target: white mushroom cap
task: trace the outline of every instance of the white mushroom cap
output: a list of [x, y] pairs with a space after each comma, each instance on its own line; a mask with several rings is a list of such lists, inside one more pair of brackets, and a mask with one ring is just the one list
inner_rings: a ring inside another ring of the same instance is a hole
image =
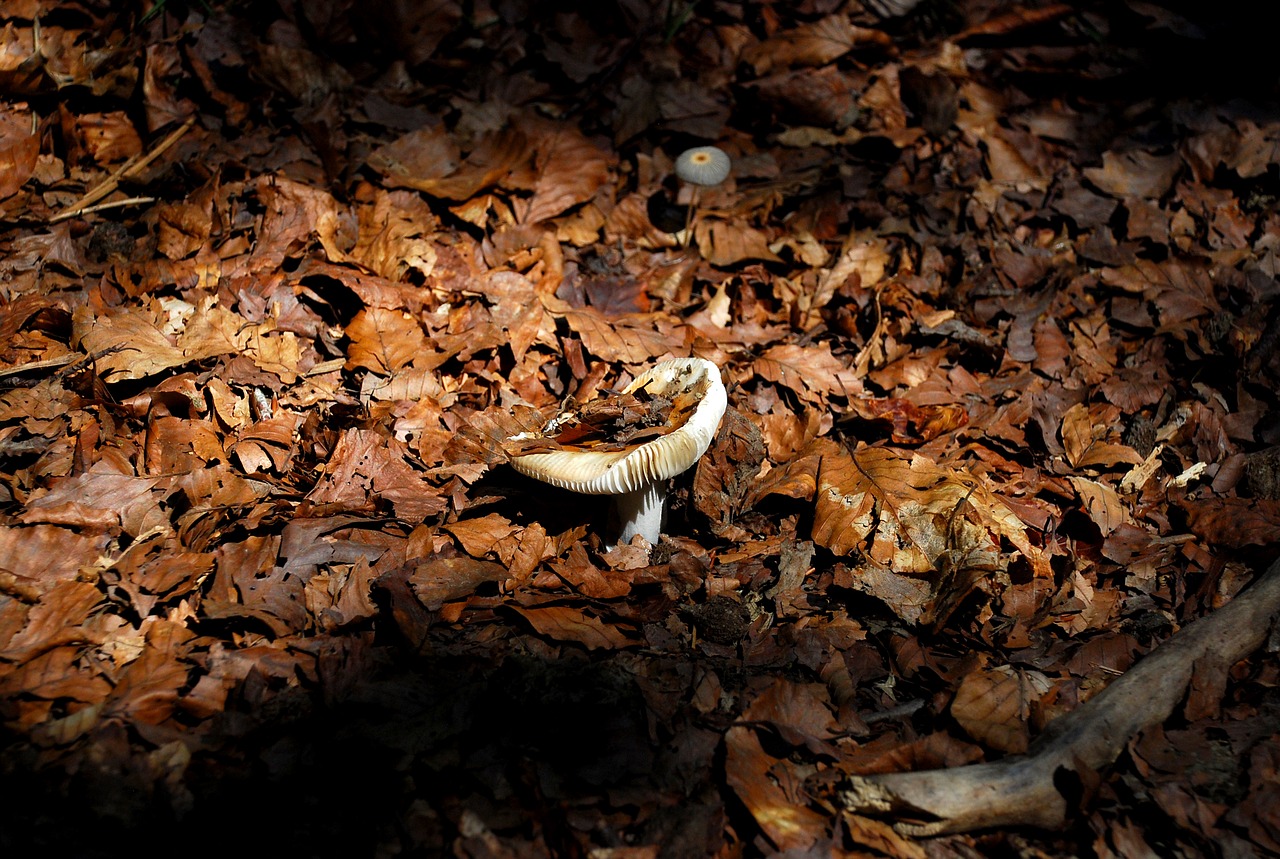
[[731, 169], [731, 161], [727, 153], [715, 146], [699, 146], [684, 151], [677, 159], [675, 166], [677, 176], [683, 181], [702, 186], [714, 186], [724, 181]]
[[624, 389], [624, 395], [643, 390], [651, 395], [673, 399], [679, 396], [693, 396], [698, 403], [683, 425], [658, 438], [619, 450], [608, 451], [567, 449], [514, 456], [510, 463], [520, 473], [559, 487], [585, 494], [625, 496], [619, 498], [619, 510], [623, 517], [622, 542], [639, 532], [651, 543], [656, 542], [660, 525], [666, 480], [688, 469], [705, 453], [716, 434], [728, 400], [718, 366], [699, 357], [664, 361], [639, 376]]
[[633, 393], [643, 388], [651, 394], [670, 398], [688, 392], [699, 398], [698, 406], [683, 426], [661, 437], [628, 449], [616, 451], [568, 450], [529, 454], [512, 458], [511, 465], [522, 473], [559, 487], [586, 494], [617, 494], [635, 491], [648, 484], [673, 477], [693, 465], [708, 448], [715, 435], [727, 404], [727, 397], [718, 367], [708, 360], [685, 357], [660, 363], [639, 376], [624, 389], [623, 393]]

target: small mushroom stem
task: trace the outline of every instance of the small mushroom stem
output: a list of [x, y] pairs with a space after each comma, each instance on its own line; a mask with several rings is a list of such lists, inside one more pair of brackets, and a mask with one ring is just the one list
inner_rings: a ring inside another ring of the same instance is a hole
[[667, 488], [666, 481], [658, 481], [646, 485], [636, 491], [615, 496], [615, 507], [621, 529], [618, 542], [625, 544], [638, 534], [644, 537], [651, 545], [657, 543], [661, 531]]
[[692, 236], [692, 227], [694, 219], [694, 213], [698, 203], [700, 188], [693, 184], [689, 203], [687, 208], [685, 225], [682, 243], [682, 250], [689, 246]]

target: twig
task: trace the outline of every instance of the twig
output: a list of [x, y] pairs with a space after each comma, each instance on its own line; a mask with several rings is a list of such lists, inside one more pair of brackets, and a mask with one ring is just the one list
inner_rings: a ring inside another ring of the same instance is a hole
[[[19, 387], [31, 387], [19, 381], [14, 381], [12, 377], [23, 376], [35, 376], [37, 380], [34, 384], [43, 378], [59, 381], [78, 372], [90, 363], [108, 355], [131, 348], [124, 345], [115, 345], [87, 355], [63, 355], [55, 358], [32, 362], [8, 368], [0, 369], [0, 389]], [[60, 368], [55, 372], [47, 375], [43, 372]]]
[[41, 361], [31, 362], [17, 366], [0, 369], [0, 381], [12, 376], [36, 373], [40, 371], [63, 367], [71, 363], [81, 360], [82, 356], [76, 355], [64, 355], [57, 358], [49, 359]]
[[170, 148], [195, 124], [196, 118], [192, 116], [170, 134], [148, 153], [136, 155], [119, 168], [105, 180], [66, 209], [51, 218], [50, 223], [73, 217], [88, 211], [88, 207], [107, 196], [118, 188], [120, 181], [143, 170], [158, 157]]
[[113, 208], [154, 203], [158, 199], [154, 197], [133, 197], [125, 199], [109, 201], [77, 209], [66, 210], [48, 219], [49, 224], [57, 223], [63, 220]]
[[1164, 722], [1181, 701], [1195, 672], [1225, 672], [1235, 663], [1264, 644], [1280, 612], [1280, 563], [1278, 559], [1258, 580], [1223, 607], [1183, 628], [1111, 685], [1071, 713], [1052, 722], [1026, 755], [946, 770], [851, 777], [839, 795], [842, 805], [851, 812], [867, 814], [891, 814], [915, 819], [896, 823], [894, 828], [907, 835], [927, 836], [1000, 826], [1029, 825], [1052, 829], [1064, 824], [1070, 806], [1062, 791], [1088, 777], [1088, 772], [1110, 766], [1136, 733]]

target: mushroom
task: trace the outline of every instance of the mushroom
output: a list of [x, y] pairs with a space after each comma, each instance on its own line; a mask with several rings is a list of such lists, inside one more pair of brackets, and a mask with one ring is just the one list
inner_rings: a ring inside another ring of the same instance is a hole
[[[536, 432], [522, 432], [505, 440], [512, 466], [522, 474], [578, 493], [613, 496], [621, 531], [618, 542], [629, 543], [636, 534], [655, 545], [661, 530], [668, 480], [692, 466], [706, 450], [715, 436], [728, 400], [718, 366], [699, 357], [663, 361], [635, 378], [623, 391], [606, 401], [596, 400], [578, 409], [563, 411]], [[601, 438], [596, 429], [605, 422], [591, 417], [606, 414], [616, 416], [631, 413], [632, 425], [616, 420], [612, 423], [623, 427], [618, 439]], [[648, 419], [635, 420], [636, 412], [647, 412]]]
[[691, 236], [693, 213], [697, 205], [700, 188], [718, 185], [726, 179], [731, 169], [731, 161], [727, 153], [715, 146], [697, 146], [684, 151], [676, 160], [675, 168], [678, 178], [693, 186], [689, 206], [687, 211], [683, 246], [687, 247]]

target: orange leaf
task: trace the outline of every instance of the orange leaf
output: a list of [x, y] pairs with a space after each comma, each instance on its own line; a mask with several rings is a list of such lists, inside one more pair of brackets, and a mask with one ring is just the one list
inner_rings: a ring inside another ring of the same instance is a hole
[[744, 726], [730, 727], [725, 736], [725, 776], [727, 783], [754, 818], [772, 844], [781, 851], [788, 851], [794, 848], [797, 853], [805, 851], [826, 832], [827, 824], [824, 816], [810, 809], [797, 789], [799, 780], [786, 760], [775, 760], [764, 751], [754, 731]]
[[630, 639], [615, 625], [607, 624], [599, 618], [585, 614], [575, 607], [558, 605], [533, 608], [516, 606], [515, 610], [529, 622], [538, 633], [559, 641], [569, 641], [581, 644], [592, 650], [601, 648], [612, 649], [630, 646], [639, 643]]
[[372, 307], [361, 310], [345, 329], [352, 342], [348, 352], [347, 369], [363, 367], [381, 375], [389, 375], [411, 363], [419, 354], [433, 352], [422, 329], [408, 313], [384, 308]]

